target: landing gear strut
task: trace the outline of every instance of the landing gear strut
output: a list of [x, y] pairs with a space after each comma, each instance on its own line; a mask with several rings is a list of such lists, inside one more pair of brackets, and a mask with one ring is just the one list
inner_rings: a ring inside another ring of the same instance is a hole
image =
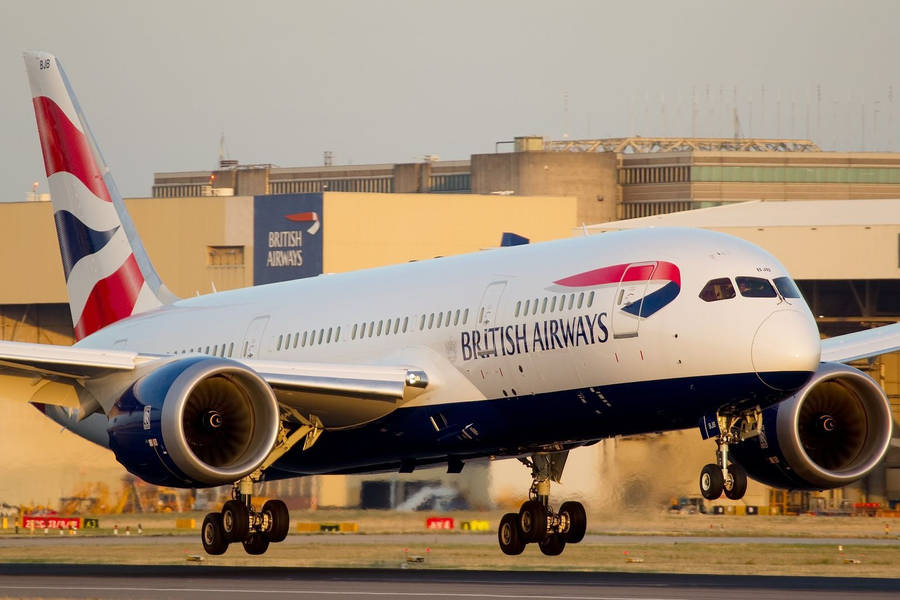
[[699, 482], [701, 495], [708, 500], [716, 500], [724, 493], [728, 499], [739, 500], [744, 496], [747, 486], [747, 473], [740, 465], [729, 460], [729, 446], [760, 434], [760, 414], [759, 408], [739, 414], [727, 414], [717, 413], [714, 420], [705, 420], [708, 424], [703, 432], [714, 431], [709, 437], [714, 437], [717, 445], [716, 464], [706, 464], [701, 471]]
[[314, 415], [304, 416], [292, 408], [282, 408], [282, 421], [275, 446], [266, 459], [256, 471], [234, 483], [231, 500], [226, 501], [221, 512], [207, 514], [202, 525], [201, 537], [204, 550], [211, 555], [222, 555], [231, 543], [241, 543], [248, 554], [259, 555], [266, 553], [270, 543], [282, 542], [289, 532], [290, 520], [288, 509], [283, 501], [275, 499], [266, 501], [260, 510], [255, 510], [251, 502], [254, 483], [260, 481], [263, 472], [296, 444], [303, 442], [303, 450], [307, 450], [317, 441], [323, 430], [321, 420]]
[[549, 502], [550, 485], [551, 481], [560, 482], [568, 451], [551, 453], [539, 453], [532, 455], [531, 459], [520, 459], [520, 461], [531, 469], [533, 481], [529, 493], [529, 500], [523, 503], [518, 513], [508, 513], [502, 517], [498, 532], [498, 539], [501, 550], [508, 555], [520, 555], [528, 543], [537, 543], [542, 553], [553, 556], [561, 554], [567, 543], [578, 543], [583, 539], [586, 529], [586, 514], [582, 504], [574, 501], [566, 501], [560, 506], [559, 511], [555, 512]]

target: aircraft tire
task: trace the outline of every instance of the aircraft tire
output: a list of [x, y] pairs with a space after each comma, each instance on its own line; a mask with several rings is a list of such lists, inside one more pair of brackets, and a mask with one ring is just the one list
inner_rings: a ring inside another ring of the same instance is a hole
[[699, 480], [701, 495], [708, 500], [716, 500], [721, 496], [724, 488], [724, 477], [721, 468], [715, 464], [708, 464], [703, 467]]
[[519, 513], [519, 529], [522, 535], [522, 540], [526, 543], [538, 542], [546, 536], [548, 517], [546, 509], [540, 502], [533, 500], [529, 500], [522, 504]]
[[201, 531], [201, 536], [203, 547], [207, 554], [214, 555], [219, 555], [224, 554], [228, 547], [229, 543], [224, 532], [221, 513], [208, 513], [204, 519]]
[[502, 518], [498, 530], [498, 539], [500, 547], [503, 553], [509, 555], [518, 555], [522, 553], [526, 545], [522, 538], [519, 526], [519, 516], [515, 513], [507, 513]]
[[271, 543], [277, 543], [283, 541], [286, 537], [289, 531], [290, 525], [290, 517], [289, 512], [284, 502], [276, 499], [265, 502], [262, 508], [262, 514], [269, 514], [270, 522], [270, 528], [265, 532], [265, 536]]
[[580, 502], [572, 501], [567, 501], [562, 504], [559, 511], [560, 515], [567, 514], [569, 521], [569, 530], [564, 534], [565, 542], [575, 544], [583, 540], [586, 530], [586, 513], [584, 507]]
[[249, 512], [246, 506], [241, 502], [234, 500], [229, 500], [224, 505], [222, 511], [222, 525], [225, 532], [226, 539], [230, 542], [242, 542], [247, 538], [249, 531]]
[[269, 540], [266, 535], [260, 532], [252, 532], [242, 543], [247, 554], [254, 555], [261, 555], [265, 553], [269, 546]]
[[740, 500], [745, 494], [747, 486], [747, 475], [745, 470], [739, 464], [731, 463], [728, 468], [730, 481], [724, 483], [724, 492], [726, 497], [732, 500]]
[[544, 555], [551, 556], [556, 556], [562, 553], [566, 545], [566, 541], [562, 534], [548, 534], [539, 543], [539, 548]]

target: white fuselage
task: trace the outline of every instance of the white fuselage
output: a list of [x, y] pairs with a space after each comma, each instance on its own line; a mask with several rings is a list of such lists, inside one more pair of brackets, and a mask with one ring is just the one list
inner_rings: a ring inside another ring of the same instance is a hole
[[[497, 249], [470, 254], [224, 292], [182, 300], [173, 305], [118, 322], [79, 342], [80, 347], [125, 349], [158, 354], [214, 354], [240, 360], [408, 365], [426, 369], [430, 383], [427, 391], [404, 405], [403, 409], [500, 399], [552, 398], [555, 392], [610, 389], [630, 384], [752, 374], [758, 371], [814, 372], [820, 358], [814, 318], [801, 298], [737, 296], [719, 301], [703, 301], [698, 294], [711, 279], [750, 276], [771, 280], [788, 274], [781, 264], [761, 248], [727, 235], [692, 229], [648, 229]], [[675, 297], [648, 317], [629, 315], [622, 307], [666, 284], [651, 277], [649, 282], [612, 281], [574, 286], [560, 285], [567, 278], [613, 265], [673, 264], [680, 276]], [[781, 312], [777, 344], [760, 334], [762, 323]], [[731, 391], [723, 399], [741, 398], [740, 390]], [[586, 440], [583, 431], [564, 440]], [[618, 432], [613, 422], [601, 434]], [[633, 422], [621, 432], [640, 430]], [[652, 403], [641, 410], [655, 411]], [[658, 421], [646, 425], [658, 430]]]

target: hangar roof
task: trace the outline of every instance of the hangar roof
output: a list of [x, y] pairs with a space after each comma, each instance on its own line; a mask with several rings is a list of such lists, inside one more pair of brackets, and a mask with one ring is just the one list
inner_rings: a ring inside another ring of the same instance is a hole
[[657, 226], [679, 226], [717, 229], [735, 227], [783, 227], [900, 225], [900, 199], [862, 199], [858, 200], [767, 201], [753, 201], [598, 224], [589, 226], [588, 230], [600, 231], [614, 229], [626, 229]]

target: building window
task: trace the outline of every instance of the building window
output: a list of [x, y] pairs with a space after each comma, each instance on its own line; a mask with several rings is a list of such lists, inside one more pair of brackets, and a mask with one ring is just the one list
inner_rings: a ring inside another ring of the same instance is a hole
[[244, 246], [207, 246], [207, 265], [211, 267], [229, 267], [244, 266]]

